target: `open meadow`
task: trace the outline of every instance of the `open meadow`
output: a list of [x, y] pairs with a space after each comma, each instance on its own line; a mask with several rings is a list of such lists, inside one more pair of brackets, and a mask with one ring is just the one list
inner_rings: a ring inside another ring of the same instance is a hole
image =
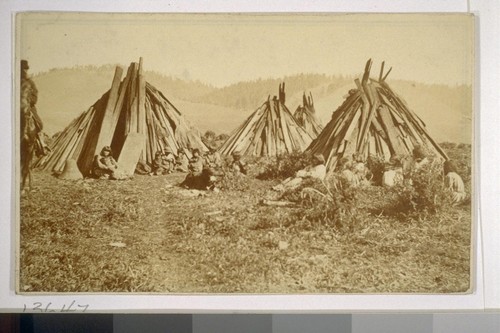
[[[321, 184], [313, 184], [317, 191], [326, 194], [304, 198], [297, 193], [288, 193], [286, 198], [294, 203], [290, 206], [269, 206], [261, 203], [272, 194], [271, 187], [279, 183], [280, 177], [258, 177], [272, 166], [272, 162], [255, 160], [250, 163], [251, 175], [240, 179], [223, 179], [220, 184], [221, 192], [193, 192], [177, 186], [186, 176], [180, 173], [162, 176], [136, 175], [133, 179], [120, 181], [88, 179], [75, 181], [61, 180], [46, 172], [34, 171], [34, 190], [20, 198], [20, 292], [148, 292], [171, 293], [464, 293], [471, 288], [471, 239], [472, 225], [470, 200], [454, 208], [438, 196], [442, 191], [441, 175], [435, 174], [414, 182], [413, 187], [385, 188], [380, 186], [334, 189]], [[471, 145], [446, 143], [441, 146], [457, 163], [469, 194], [471, 190]]]

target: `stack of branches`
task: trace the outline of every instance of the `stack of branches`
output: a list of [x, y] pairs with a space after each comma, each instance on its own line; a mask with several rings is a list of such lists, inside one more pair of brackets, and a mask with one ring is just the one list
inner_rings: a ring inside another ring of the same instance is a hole
[[182, 115], [162, 93], [145, 81], [143, 73], [142, 57], [138, 63], [131, 63], [123, 80], [121, 80], [123, 72], [121, 67], [116, 68], [111, 88], [95, 103], [87, 110], [69, 124], [55, 139], [51, 145], [51, 154], [36, 162], [35, 167], [58, 173], [62, 171], [67, 160], [74, 159], [83, 175], [88, 176], [91, 170], [94, 157], [105, 146], [110, 146], [116, 159], [130, 164], [127, 168], [134, 169], [137, 162], [142, 161], [151, 165], [156, 151], [169, 147], [176, 153], [181, 148], [196, 148], [206, 151], [206, 147], [201, 140], [201, 134], [190, 125]]
[[316, 138], [321, 132], [323, 128], [316, 116], [312, 94], [311, 92], [307, 97], [304, 91], [303, 96], [303, 105], [299, 105], [294, 113], [294, 117], [297, 121], [306, 131], [312, 138]]
[[242, 155], [265, 156], [275, 156], [298, 151], [303, 152], [308, 146], [312, 140], [311, 136], [302, 128], [285, 105], [285, 83], [279, 85], [279, 99], [275, 95], [272, 100], [270, 96], [256, 111], [252, 113], [238, 129], [231, 134], [227, 141], [223, 144], [219, 150], [221, 154], [228, 155], [238, 150]]
[[370, 72], [373, 60], [369, 59], [366, 64], [362, 80], [356, 79], [355, 83], [358, 89], [351, 89], [347, 98], [337, 110], [333, 112], [332, 118], [321, 133], [312, 143], [307, 150], [314, 154], [322, 154], [327, 162], [328, 173], [333, 172], [339, 159], [343, 157], [350, 157], [354, 154], [360, 154], [365, 160], [370, 156], [377, 156], [387, 161], [395, 154], [404, 155], [412, 154], [414, 147], [419, 146], [437, 156], [448, 159], [446, 154], [430, 135], [424, 122], [410, 109], [405, 101], [393, 91], [385, 81], [392, 68], [384, 74], [384, 61], [382, 64], [378, 80], [370, 79]]

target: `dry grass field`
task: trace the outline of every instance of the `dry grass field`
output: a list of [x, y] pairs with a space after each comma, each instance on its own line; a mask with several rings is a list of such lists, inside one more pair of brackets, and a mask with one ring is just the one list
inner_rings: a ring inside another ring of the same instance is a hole
[[[343, 190], [332, 194], [332, 200], [299, 200], [291, 207], [266, 206], [261, 203], [279, 179], [262, 180], [255, 177], [265, 163], [256, 161], [251, 177], [226, 183], [219, 193], [207, 192], [198, 197], [176, 185], [184, 179], [183, 173], [161, 176], [137, 176], [130, 180], [120, 181], [93, 180], [65, 181], [46, 173], [34, 172], [35, 189], [20, 199], [20, 265], [19, 292], [149, 292], [172, 293], [459, 293], [468, 291], [471, 284], [471, 236], [472, 226], [470, 201], [454, 208], [444, 202], [433, 204], [419, 198], [442, 185], [435, 182], [423, 191], [411, 194], [417, 204], [403, 209], [400, 202], [408, 196], [407, 189], [389, 189], [377, 186]], [[470, 145], [444, 144], [444, 149], [457, 161], [469, 193], [471, 188]]]

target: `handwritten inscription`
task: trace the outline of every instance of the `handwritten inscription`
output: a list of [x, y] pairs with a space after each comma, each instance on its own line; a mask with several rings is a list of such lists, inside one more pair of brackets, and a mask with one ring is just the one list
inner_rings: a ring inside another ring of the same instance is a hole
[[69, 304], [55, 305], [51, 302], [46, 303], [40, 302], [34, 302], [31, 304], [24, 304], [23, 312], [31, 312], [54, 313], [61, 313], [86, 312], [90, 306], [87, 304], [79, 304], [74, 300]]

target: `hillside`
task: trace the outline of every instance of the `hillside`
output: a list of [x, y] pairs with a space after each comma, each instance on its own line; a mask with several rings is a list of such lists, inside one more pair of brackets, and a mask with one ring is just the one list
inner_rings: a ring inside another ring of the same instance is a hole
[[[332, 113], [342, 102], [349, 89], [355, 88], [354, 77], [344, 77], [315, 74], [300, 74], [274, 79], [262, 79], [246, 82], [241, 82], [221, 88], [217, 88], [195, 81], [186, 81], [152, 72], [145, 72], [147, 81], [157, 87], [186, 117], [191, 123], [203, 132], [210, 129], [218, 133], [229, 133], [239, 126], [246, 117], [264, 102], [268, 95], [276, 95], [279, 82], [286, 81], [287, 105], [292, 113], [302, 100], [302, 94], [304, 90], [313, 92], [316, 110], [324, 125], [330, 118]], [[40, 92], [38, 106], [40, 114], [44, 121], [46, 132], [51, 135], [61, 130], [74, 118], [90, 106], [109, 89], [114, 71], [114, 65], [99, 67], [90, 66], [68, 69], [56, 69], [33, 76]], [[463, 86], [430, 85], [406, 81], [391, 81], [389, 76], [388, 82], [396, 93], [403, 97], [411, 107], [426, 123], [432, 135], [439, 141], [471, 142], [471, 111], [472, 100], [471, 89]]]

